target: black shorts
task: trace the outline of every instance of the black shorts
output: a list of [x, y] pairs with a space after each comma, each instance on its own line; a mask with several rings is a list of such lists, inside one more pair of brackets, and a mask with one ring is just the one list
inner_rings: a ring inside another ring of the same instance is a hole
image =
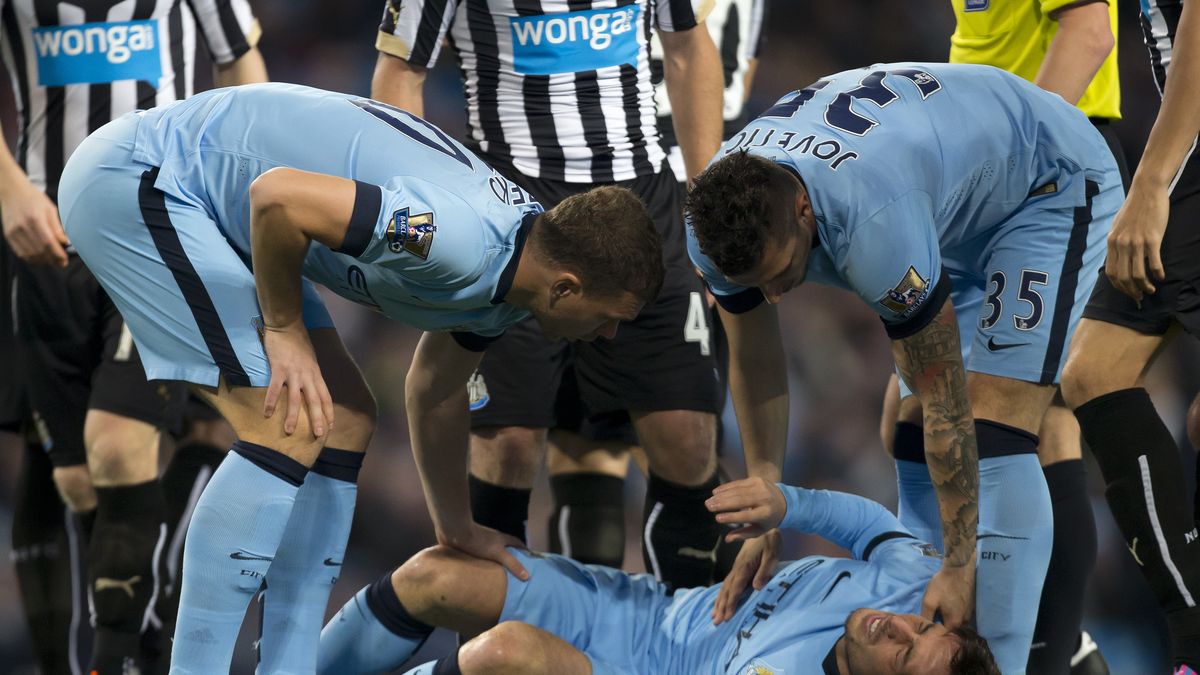
[[16, 342], [12, 323], [11, 290], [15, 267], [15, 258], [3, 237], [0, 235], [0, 354], [5, 355], [0, 360], [0, 431], [19, 433], [23, 423], [29, 415], [24, 388], [19, 377], [18, 366], [20, 359], [16, 358]]
[[1200, 337], [1200, 228], [1195, 226], [1200, 217], [1200, 155], [1192, 154], [1170, 195], [1170, 212], [1161, 250], [1166, 279], [1155, 283], [1156, 293], [1144, 296], [1140, 306], [1131, 298], [1115, 288], [1101, 269], [1095, 288], [1084, 311], [1083, 317], [1127, 327], [1147, 335], [1163, 335], [1176, 320], [1191, 334]]
[[[476, 379], [472, 407], [472, 426], [526, 426], [552, 429], [558, 425], [556, 403], [563, 376], [572, 370], [584, 419], [599, 421], [627, 411], [691, 410], [717, 412], [718, 389], [712, 354], [713, 348], [703, 290], [687, 255], [682, 218], [682, 189], [669, 170], [617, 184], [631, 189], [643, 200], [663, 237], [666, 275], [659, 299], [646, 307], [634, 321], [621, 324], [615, 339], [583, 343], [547, 340], [533, 318], [515, 325], [487, 348]], [[525, 177], [493, 163], [549, 208], [569, 196], [594, 186]]]
[[72, 255], [66, 269], [17, 263], [15, 305], [21, 379], [25, 384], [38, 429], [54, 466], [63, 467], [87, 463], [83, 437], [85, 415], [89, 409], [101, 410], [169, 429], [177, 426], [187, 398], [187, 386], [179, 382], [147, 381], [131, 335], [113, 303], [78, 257]]

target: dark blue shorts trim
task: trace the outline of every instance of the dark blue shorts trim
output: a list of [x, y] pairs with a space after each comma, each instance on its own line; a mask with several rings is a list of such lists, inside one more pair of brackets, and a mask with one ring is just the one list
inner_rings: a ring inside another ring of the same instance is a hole
[[1093, 218], [1092, 214], [1093, 198], [1099, 194], [1099, 185], [1088, 179], [1085, 183], [1086, 203], [1074, 209], [1074, 220], [1061, 273], [1045, 358], [1039, 384], [1046, 385], [1055, 383], [1068, 338], [1068, 331], [1085, 253], [1087, 249], [1088, 235]]

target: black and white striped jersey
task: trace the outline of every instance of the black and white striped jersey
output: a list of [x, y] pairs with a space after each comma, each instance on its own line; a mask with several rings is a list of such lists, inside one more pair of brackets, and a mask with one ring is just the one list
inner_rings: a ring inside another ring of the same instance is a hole
[[13, 86], [20, 125], [16, 158], [34, 184], [56, 200], [60, 174], [67, 158], [87, 135], [125, 112], [173, 102], [192, 94], [198, 32], [217, 64], [231, 63], [256, 44], [260, 31], [247, 0], [0, 0], [0, 49]]
[[1145, 43], [1149, 49], [1152, 69], [1161, 96], [1166, 84], [1166, 73], [1171, 60], [1175, 38], [1183, 7], [1183, 0], [1142, 0], [1140, 18]]
[[[705, 21], [721, 59], [724, 77], [723, 118], [725, 122], [724, 138], [728, 138], [742, 126], [746, 92], [746, 74], [751, 61], [758, 58], [765, 40], [763, 30], [767, 0], [716, 0]], [[673, 153], [672, 163], [681, 179], [682, 159], [678, 152], [671, 117], [671, 108], [663, 76], [663, 52], [660, 40], [655, 36], [652, 42], [652, 81], [654, 85], [659, 119], [659, 131], [664, 147]]]
[[626, 180], [659, 172], [665, 159], [656, 131], [654, 92], [651, 84], [649, 43], [653, 30], [682, 31], [697, 27], [714, 0], [388, 0], [376, 45], [379, 50], [425, 68], [435, 64], [445, 37], [456, 52], [465, 83], [470, 144], [495, 164], [510, 165], [526, 176], [576, 183], [594, 183]]

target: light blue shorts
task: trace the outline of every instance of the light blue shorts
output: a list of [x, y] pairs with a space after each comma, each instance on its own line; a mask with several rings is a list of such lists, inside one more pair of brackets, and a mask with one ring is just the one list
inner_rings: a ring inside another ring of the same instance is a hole
[[[1105, 256], [1107, 235], [1125, 194], [1115, 164], [1109, 170], [1061, 175], [1054, 183], [1054, 192], [1029, 198], [973, 261], [954, 251], [943, 251], [945, 270], [953, 285], [951, 298], [957, 317], [966, 370], [1047, 385], [1059, 382], [1071, 338], [1089, 298]], [[913, 392], [900, 380], [901, 396], [909, 396]]]
[[[63, 172], [59, 190], [59, 207], [63, 226], [77, 252], [119, 309], [132, 333], [148, 379], [180, 380], [215, 387], [222, 376], [228, 385], [261, 387], [269, 384], [270, 370], [260, 337], [261, 315], [248, 254], [243, 257], [231, 244], [204, 206], [154, 189], [155, 168], [132, 161], [137, 118], [129, 114], [105, 126], [86, 139], [72, 155]], [[313, 284], [303, 281], [303, 317], [309, 330], [334, 326]]]
[[530, 581], [522, 582], [509, 574], [505, 604], [499, 621], [520, 621], [542, 629], [562, 639], [582, 651], [592, 661], [593, 675], [623, 675], [655, 672], [656, 650], [661, 646], [658, 640], [666, 609], [671, 602], [664, 585], [647, 574], [630, 575], [611, 568], [582, 564], [561, 556], [535, 553], [509, 548], [531, 574]]

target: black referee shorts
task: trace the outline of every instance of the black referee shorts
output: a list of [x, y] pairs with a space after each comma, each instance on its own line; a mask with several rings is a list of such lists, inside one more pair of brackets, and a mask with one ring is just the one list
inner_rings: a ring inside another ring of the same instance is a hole
[[20, 373], [53, 465], [60, 467], [87, 463], [83, 437], [85, 415], [89, 409], [97, 409], [166, 428], [178, 426], [187, 398], [187, 386], [180, 382], [147, 381], [133, 339], [115, 306], [82, 261], [73, 254], [66, 269], [17, 263], [15, 305]]
[[[631, 189], [643, 200], [663, 237], [666, 275], [660, 296], [633, 321], [621, 325], [615, 339], [583, 343], [546, 340], [535, 320], [528, 319], [514, 326], [487, 348], [478, 373], [487, 396], [473, 397], [472, 427], [521, 426], [548, 428], [559, 426], [559, 392], [564, 376], [572, 377], [582, 410], [563, 417], [569, 427], [582, 419], [591, 422], [592, 436], [604, 439], [629, 437], [620, 424], [626, 411], [688, 410], [717, 412], [718, 392], [704, 291], [687, 256], [682, 217], [682, 188], [669, 170], [618, 183]], [[594, 186], [526, 177], [493, 163], [549, 208], [569, 196]]]

